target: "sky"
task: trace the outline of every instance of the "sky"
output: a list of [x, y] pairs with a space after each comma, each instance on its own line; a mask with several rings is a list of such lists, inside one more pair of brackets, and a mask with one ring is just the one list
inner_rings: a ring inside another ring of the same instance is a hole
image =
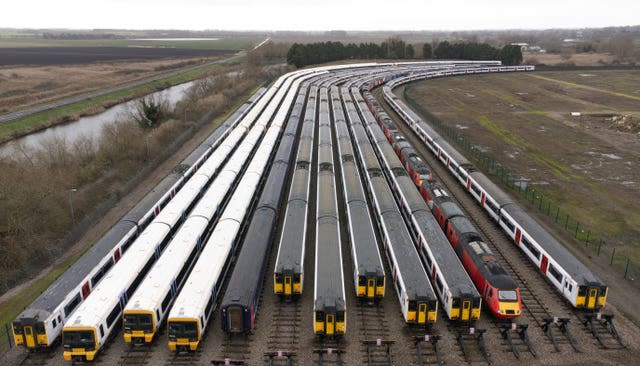
[[459, 30], [577, 28], [634, 25], [640, 24], [640, 0], [610, 0], [606, 1], [582, 0], [461, 0], [455, 1], [437, 0], [369, 0], [363, 1], [341, 0], [167, 0], [4, 0], [0, 17], [0, 28], [143, 29], [242, 30]]

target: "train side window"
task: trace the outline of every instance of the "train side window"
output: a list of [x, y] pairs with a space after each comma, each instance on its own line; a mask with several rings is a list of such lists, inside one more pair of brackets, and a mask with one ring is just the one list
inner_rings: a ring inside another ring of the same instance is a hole
[[490, 199], [486, 199], [485, 202], [487, 206], [488, 206], [490, 210], [497, 214], [498, 213], [498, 209], [496, 205]]
[[344, 322], [344, 312], [342, 311], [338, 311], [336, 314], [336, 322]]
[[560, 283], [562, 283], [563, 276], [558, 272], [554, 266], [555, 265], [549, 264], [548, 268], [548, 272]]
[[79, 292], [64, 308], [65, 312], [65, 317], [69, 317], [70, 315], [80, 302], [81, 300], [81, 296]]
[[430, 270], [432, 266], [432, 261], [430, 256], [429, 253], [426, 253], [425, 257], [427, 264], [427, 266]]
[[442, 292], [443, 288], [443, 285], [439, 277], [436, 277], [436, 284], [439, 291]]
[[515, 229], [515, 227], [513, 223], [507, 218], [503, 216], [502, 218], [501, 216], [501, 221], [508, 227], [511, 232], [513, 232]]
[[481, 191], [475, 183], [472, 183], [471, 186], [472, 190], [478, 195], [481, 195]]
[[522, 235], [521, 240], [521, 242], [534, 257], [538, 260], [540, 256], [540, 253], [526, 237], [525, 235]]
[[53, 319], [52, 324], [54, 329], [57, 325], [57, 323], [56, 319]]
[[113, 309], [107, 318], [107, 327], [110, 328], [118, 317], [120, 312], [120, 304], [118, 303]]
[[100, 330], [100, 334], [101, 338], [104, 338], [104, 333], [103, 326], [101, 323], [99, 330]]

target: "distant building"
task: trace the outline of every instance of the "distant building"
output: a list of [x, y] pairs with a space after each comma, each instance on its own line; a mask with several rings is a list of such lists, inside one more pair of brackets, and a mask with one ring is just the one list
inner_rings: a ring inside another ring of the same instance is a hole
[[522, 52], [527, 52], [529, 49], [529, 44], [527, 43], [511, 43], [510, 45], [516, 46], [520, 46]]

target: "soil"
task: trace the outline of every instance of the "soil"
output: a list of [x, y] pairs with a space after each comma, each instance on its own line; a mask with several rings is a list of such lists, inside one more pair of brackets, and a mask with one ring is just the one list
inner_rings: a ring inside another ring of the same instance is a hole
[[0, 66], [15, 65], [55, 65], [88, 63], [100, 61], [131, 60], [156, 60], [164, 58], [187, 58], [219, 56], [225, 54], [235, 53], [237, 51], [226, 50], [177, 48], [145, 47], [29, 47], [2, 48], [2, 58], [0, 62]]
[[640, 172], [637, 167], [640, 160], [640, 136], [637, 131], [640, 114], [640, 71], [591, 71], [586, 72], [540, 72], [523, 74], [489, 75], [432, 80], [410, 86], [408, 95], [426, 109], [451, 126], [457, 127], [458, 132], [504, 166], [523, 182], [541, 192], [559, 204], [563, 213], [569, 213], [571, 220], [580, 222], [581, 227], [591, 229], [594, 241], [599, 238], [633, 258], [640, 258], [640, 250], [637, 239], [640, 235], [640, 212], [637, 205], [637, 198], [640, 191]]

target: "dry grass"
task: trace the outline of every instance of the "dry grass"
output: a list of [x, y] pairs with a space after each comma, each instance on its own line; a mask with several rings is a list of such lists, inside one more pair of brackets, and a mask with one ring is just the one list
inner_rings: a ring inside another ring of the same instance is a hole
[[605, 64], [611, 64], [615, 58], [613, 55], [606, 53], [587, 53], [571, 54], [569, 58], [561, 54], [535, 54], [528, 53], [524, 54], [524, 63], [529, 63], [549, 65], [563, 65], [572, 64], [576, 66], [601, 66]]
[[0, 68], [0, 114], [22, 109], [34, 105], [75, 95], [111, 87], [128, 82], [169, 72], [170, 70], [185, 67], [187, 63], [196, 63], [203, 59], [178, 59], [174, 60], [144, 61], [127, 61], [105, 62], [75, 65], [6, 67]]

